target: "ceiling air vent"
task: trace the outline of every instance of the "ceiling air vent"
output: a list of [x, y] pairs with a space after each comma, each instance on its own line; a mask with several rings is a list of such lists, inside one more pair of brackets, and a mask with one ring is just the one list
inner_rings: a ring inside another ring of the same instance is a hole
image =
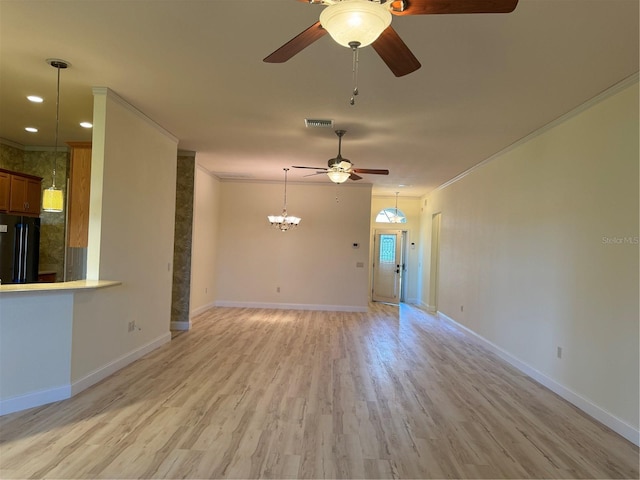
[[305, 118], [305, 126], [308, 128], [333, 128], [334, 124], [333, 120], [327, 119], [311, 119], [307, 118], [306, 120]]

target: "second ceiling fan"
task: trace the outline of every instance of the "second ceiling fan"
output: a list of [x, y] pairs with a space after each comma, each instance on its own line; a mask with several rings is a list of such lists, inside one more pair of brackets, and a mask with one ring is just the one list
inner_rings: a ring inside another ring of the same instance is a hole
[[285, 62], [320, 38], [328, 32], [337, 43], [355, 50], [370, 44], [397, 78], [406, 75], [420, 68], [420, 63], [390, 24], [392, 16], [438, 14], [510, 13], [516, 8], [518, 0], [297, 0], [301, 2], [327, 6], [322, 12], [318, 21], [266, 57], [264, 61], [270, 63], [280, 63]]
[[364, 178], [356, 174], [369, 174], [388, 175], [390, 170], [384, 169], [370, 169], [354, 168], [350, 160], [342, 157], [341, 152], [341, 142], [346, 130], [336, 130], [335, 132], [339, 139], [338, 152], [337, 156], [328, 160], [328, 167], [318, 167], [296, 166], [292, 166], [292, 168], [309, 169], [316, 170], [316, 173], [310, 175], [327, 174], [333, 183], [342, 183], [349, 179], [354, 180], [360, 180]]

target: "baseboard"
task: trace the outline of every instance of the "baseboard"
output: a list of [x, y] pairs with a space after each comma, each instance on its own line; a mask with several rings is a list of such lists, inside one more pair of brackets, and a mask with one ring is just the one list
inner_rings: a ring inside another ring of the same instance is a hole
[[189, 315], [190, 319], [194, 319], [193, 318], [215, 306], [214, 302], [207, 304], [190, 311]]
[[75, 395], [95, 384], [119, 370], [150, 352], [163, 345], [171, 340], [171, 332], [166, 332], [150, 342], [114, 360], [107, 364], [93, 371], [87, 375], [71, 384], [71, 396]]
[[566, 400], [593, 418], [636, 445], [640, 445], [640, 431], [594, 404], [590, 401], [520, 360], [501, 348], [472, 330], [456, 321], [442, 312], [437, 312], [438, 316], [459, 327], [472, 335], [477, 339], [487, 348], [514, 367]]
[[436, 309], [430, 305], [424, 302], [420, 302], [418, 305], [429, 313], [435, 315], [438, 313]]
[[181, 331], [186, 331], [190, 330], [191, 326], [191, 321], [174, 321], [170, 322], [170, 330]]
[[213, 306], [222, 307], [253, 308], [297, 310], [335, 311], [352, 312], [368, 312], [368, 306], [362, 306], [330, 305], [300, 304], [278, 303], [241, 302], [227, 301], [216, 301]]
[[62, 386], [30, 393], [3, 400], [0, 400], [0, 415], [4, 415], [24, 410], [67, 399], [71, 397], [71, 389], [69, 384]]

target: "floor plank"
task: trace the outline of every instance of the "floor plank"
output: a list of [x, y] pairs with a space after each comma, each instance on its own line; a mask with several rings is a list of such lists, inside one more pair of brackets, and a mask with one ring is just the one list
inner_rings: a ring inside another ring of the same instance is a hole
[[499, 359], [470, 336], [445, 321], [409, 305], [372, 304], [368, 313], [215, 308], [195, 318], [192, 330], [173, 337], [171, 342], [71, 399], [0, 417], [0, 478], [638, 478], [638, 448]]

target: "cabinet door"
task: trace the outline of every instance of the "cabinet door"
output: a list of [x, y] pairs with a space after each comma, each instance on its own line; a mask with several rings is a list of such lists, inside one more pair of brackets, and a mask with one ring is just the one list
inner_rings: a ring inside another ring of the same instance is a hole
[[33, 179], [27, 179], [26, 188], [26, 204], [25, 213], [35, 216], [40, 216], [41, 210], [41, 182]]
[[10, 180], [10, 201], [9, 210], [18, 213], [24, 213], [26, 209], [26, 200], [27, 178], [14, 175], [11, 175]]
[[67, 242], [69, 247], [75, 247], [86, 248], [88, 244], [89, 207], [90, 199], [91, 167], [92, 146], [90, 142], [67, 142], [71, 147], [68, 202]]
[[41, 181], [36, 179], [12, 174], [10, 178], [9, 210], [11, 213], [22, 214], [29, 216], [40, 216]]
[[5, 211], [9, 210], [9, 203], [10, 181], [10, 175], [4, 172], [0, 172], [0, 211]]

